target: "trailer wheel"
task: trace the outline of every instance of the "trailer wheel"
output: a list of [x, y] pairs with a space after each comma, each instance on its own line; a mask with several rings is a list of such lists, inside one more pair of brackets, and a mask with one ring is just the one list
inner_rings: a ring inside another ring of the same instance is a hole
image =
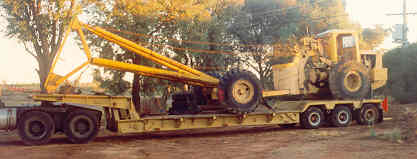
[[325, 122], [324, 114], [322, 110], [316, 107], [310, 107], [307, 111], [303, 112], [300, 117], [302, 118], [300, 119], [302, 127], [306, 128], [307, 129], [316, 129], [320, 127], [323, 123], [324, 120]]
[[64, 122], [64, 131], [68, 138], [72, 143], [78, 144], [87, 143], [92, 140], [97, 136], [99, 129], [99, 125], [97, 117], [86, 111], [75, 111], [70, 113], [67, 117]]
[[25, 145], [38, 145], [45, 144], [49, 142], [51, 136], [54, 134], [55, 130], [55, 125], [53, 120], [51, 116], [47, 113], [39, 111], [29, 111], [31, 112], [24, 113], [18, 125], [18, 133], [20, 137], [23, 141]]
[[365, 104], [357, 113], [357, 119], [356, 119], [359, 124], [364, 125], [371, 125], [376, 123], [380, 120], [381, 117], [380, 112], [377, 107], [373, 104]]
[[349, 107], [345, 106], [337, 106], [331, 113], [330, 118], [331, 118], [330, 120], [333, 126], [340, 127], [345, 127], [349, 125], [351, 123], [352, 119], [352, 113]]
[[262, 88], [259, 79], [252, 73], [248, 71], [236, 70], [231, 70], [225, 74], [222, 78], [220, 82], [221, 89], [225, 92], [224, 99], [225, 103], [235, 110], [240, 113], [246, 113], [254, 111], [257, 105], [260, 100], [262, 92]]

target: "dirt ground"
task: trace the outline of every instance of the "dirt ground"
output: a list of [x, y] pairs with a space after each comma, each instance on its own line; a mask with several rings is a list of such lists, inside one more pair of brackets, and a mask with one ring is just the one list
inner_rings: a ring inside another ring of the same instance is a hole
[[[264, 158], [304, 158], [315, 159], [330, 158], [349, 159], [366, 158], [391, 159], [395, 158], [400, 159], [415, 158], [417, 155], [417, 144], [400, 143], [385, 137], [385, 134], [389, 134], [392, 129], [392, 121], [387, 121], [374, 127], [354, 125], [346, 128], [323, 128], [315, 130], [307, 130], [299, 128], [286, 129], [277, 127], [254, 127], [214, 129], [164, 133], [119, 135], [104, 131], [92, 142], [80, 145], [68, 143], [63, 135], [59, 135], [51, 140], [51, 144], [40, 146], [24, 146], [17, 136], [15, 132], [4, 133], [0, 133], [0, 158], [9, 159], [24, 159], [29, 158], [33, 159], [48, 158], [89, 158], [112, 159], [136, 159], [147, 158], [151, 159], [164, 158], [188, 158], [237, 158], [241, 159]], [[373, 136], [371, 131], [375, 131], [377, 135]]]
[[[145, 134], [131, 134], [127, 135], [117, 134], [102, 130], [99, 135], [94, 141], [87, 144], [70, 144], [62, 134], [55, 136], [49, 144], [40, 146], [24, 146], [15, 132], [0, 132], [0, 159], [20, 159], [62, 158], [137, 159], [152, 159], [167, 158], [183, 159], [197, 158], [201, 159], [220, 158], [257, 159], [261, 158], [282, 159], [301, 158], [318, 159], [336, 158], [343, 159], [373, 158], [384, 159], [400, 159], [417, 158], [417, 144], [413, 144], [402, 141], [396, 137], [397, 123], [393, 120], [388, 120], [374, 126], [362, 126], [353, 124], [349, 127], [343, 128], [326, 127], [314, 130], [303, 129], [298, 127], [285, 129], [278, 126], [267, 126], [212, 129], [193, 130], [178, 132], [172, 132]], [[417, 105], [408, 105], [412, 107], [417, 107]], [[8, 98], [2, 97], [3, 101]]]

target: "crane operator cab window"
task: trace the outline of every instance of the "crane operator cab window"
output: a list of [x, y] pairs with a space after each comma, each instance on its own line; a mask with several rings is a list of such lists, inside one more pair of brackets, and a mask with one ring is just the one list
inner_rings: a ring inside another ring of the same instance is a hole
[[356, 50], [356, 42], [355, 37], [350, 34], [342, 34], [337, 37], [338, 60], [339, 62], [343, 62], [355, 60]]

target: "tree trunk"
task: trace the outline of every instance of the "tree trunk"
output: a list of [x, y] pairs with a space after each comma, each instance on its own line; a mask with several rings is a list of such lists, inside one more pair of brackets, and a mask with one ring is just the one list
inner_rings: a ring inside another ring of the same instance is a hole
[[[132, 86], [132, 90], [131, 95], [132, 93], [132, 99], [135, 106], [136, 111], [140, 113], [141, 112], [140, 97], [140, 75], [136, 74], [134, 74], [133, 82]], [[133, 64], [140, 64], [141, 58], [140, 56], [135, 54], [133, 58]]]
[[40, 81], [40, 85], [41, 93], [47, 93], [45, 82], [48, 76], [50, 69], [50, 68], [52, 64], [52, 60], [49, 59], [54, 59], [45, 56], [41, 56], [41, 57], [37, 59], [39, 59], [38, 64], [39, 69], [36, 70], [38, 74]]
[[[217, 56], [215, 55], [207, 55], [206, 58], [205, 65], [202, 66], [205, 68], [201, 69], [206, 72], [218, 70], [215, 67], [214, 63], [213, 65], [213, 57]], [[213, 28], [209, 28], [208, 31], [208, 42], [212, 42], [213, 43], [215, 42], [215, 38], [216, 34], [214, 29]], [[215, 51], [217, 49], [215, 45], [210, 44], [209, 46], [209, 50], [211, 51]]]

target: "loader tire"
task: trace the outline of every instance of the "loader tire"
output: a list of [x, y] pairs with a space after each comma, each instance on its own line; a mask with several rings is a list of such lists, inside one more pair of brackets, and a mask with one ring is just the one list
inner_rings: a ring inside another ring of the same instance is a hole
[[256, 107], [262, 96], [262, 88], [259, 80], [252, 72], [234, 69], [226, 73], [222, 78], [220, 82], [220, 89], [224, 92], [224, 96], [223, 101], [224, 99], [225, 104], [234, 110], [238, 113], [248, 113], [254, 111]]
[[371, 85], [369, 77], [369, 72], [367, 68], [363, 65], [357, 62], [349, 61], [350, 62], [340, 63], [331, 68], [330, 72], [329, 83], [330, 90], [334, 98], [339, 99], [362, 99], [370, 97], [371, 89]]
[[30, 111], [25, 113], [24, 113], [18, 124], [18, 133], [21, 139], [23, 140], [24, 144], [29, 146], [36, 145], [40, 145], [45, 144], [49, 142], [50, 138], [55, 132], [55, 125], [53, 120], [51, 116], [47, 113], [40, 111]]

